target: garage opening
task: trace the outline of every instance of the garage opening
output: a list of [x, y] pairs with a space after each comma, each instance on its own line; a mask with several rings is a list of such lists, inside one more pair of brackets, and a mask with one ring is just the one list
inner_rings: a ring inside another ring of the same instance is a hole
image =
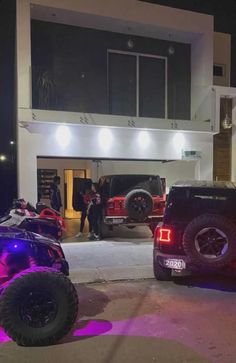
[[[76, 207], [78, 203], [79, 193], [91, 188], [91, 182], [97, 182], [104, 183], [108, 181], [107, 177], [122, 175], [122, 180], [116, 178], [116, 183], [121, 184], [124, 179], [126, 184], [129, 178], [123, 179], [126, 175], [130, 176], [135, 175], [142, 176], [160, 176], [166, 187], [166, 195], [172, 184], [178, 180], [193, 180], [198, 179], [199, 169], [199, 163], [195, 160], [185, 161], [187, 160], [129, 160], [107, 159], [90, 159], [68, 158], [55, 158], [37, 157], [38, 183], [38, 199], [50, 206], [50, 185], [55, 175], [60, 176], [61, 182], [60, 189], [63, 206], [61, 212], [66, 221], [67, 230], [65, 236], [66, 241], [78, 242], [88, 240], [89, 228], [88, 220], [86, 218], [83, 233], [83, 238], [79, 239], [75, 237], [78, 233], [80, 229], [81, 210]], [[117, 224], [114, 228], [108, 225], [109, 235], [113, 238], [152, 238], [152, 230], [147, 227], [147, 223], [133, 223], [129, 220], [126, 225], [120, 225], [121, 218], [124, 222], [124, 215], [119, 216], [116, 212], [116, 220], [107, 218], [106, 222]], [[127, 193], [132, 190], [132, 185], [136, 188], [143, 188], [147, 178], [143, 181], [136, 178], [131, 178], [130, 189], [127, 186]], [[156, 190], [155, 192], [156, 198], [153, 199], [153, 203], [160, 203], [161, 201]], [[124, 196], [120, 196], [118, 203], [124, 207], [125, 200]], [[146, 192], [151, 192], [148, 188]], [[153, 213], [149, 213], [149, 216]]]

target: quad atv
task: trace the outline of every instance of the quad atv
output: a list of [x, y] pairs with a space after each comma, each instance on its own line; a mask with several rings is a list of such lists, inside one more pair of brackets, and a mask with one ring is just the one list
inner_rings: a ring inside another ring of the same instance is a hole
[[61, 216], [60, 213], [53, 209], [48, 207], [43, 203], [37, 203], [36, 208], [32, 205], [28, 203], [23, 199], [15, 199], [11, 208], [4, 216], [0, 217], [0, 226], [15, 227], [19, 228], [42, 235], [59, 240], [62, 238], [62, 234], [65, 229], [65, 225], [64, 220]]
[[69, 274], [69, 268], [60, 244], [54, 240], [15, 228], [5, 227], [0, 227], [0, 324], [6, 332], [18, 345], [27, 346], [37, 346], [53, 344], [64, 337], [72, 328], [77, 316], [78, 308], [78, 299], [76, 291], [72, 283], [67, 277]]

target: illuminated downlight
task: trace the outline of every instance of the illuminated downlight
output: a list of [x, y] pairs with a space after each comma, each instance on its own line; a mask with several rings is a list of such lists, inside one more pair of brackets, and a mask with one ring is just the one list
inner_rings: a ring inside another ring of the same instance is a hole
[[138, 138], [139, 146], [144, 149], [148, 147], [150, 143], [150, 137], [148, 132], [143, 130], [139, 132]]
[[110, 148], [112, 144], [113, 136], [111, 130], [106, 128], [102, 128], [99, 132], [98, 136], [99, 142], [100, 147], [105, 150], [109, 149]]
[[6, 161], [6, 156], [4, 155], [0, 155], [0, 161], [2, 162]]
[[60, 125], [57, 130], [56, 133], [56, 138], [58, 143], [62, 148], [66, 148], [69, 144], [71, 139], [71, 134], [69, 129], [68, 126], [62, 125]]
[[181, 151], [184, 146], [185, 142], [185, 139], [184, 134], [179, 132], [180, 133], [176, 133], [174, 136], [174, 144], [176, 149]]

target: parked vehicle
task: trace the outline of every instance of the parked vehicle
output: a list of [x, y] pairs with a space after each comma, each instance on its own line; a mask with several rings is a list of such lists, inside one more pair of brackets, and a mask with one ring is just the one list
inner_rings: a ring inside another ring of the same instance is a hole
[[49, 208], [43, 203], [38, 203], [35, 209], [30, 203], [26, 203], [24, 199], [19, 199], [14, 201], [11, 209], [4, 216], [0, 218], [0, 226], [8, 226], [17, 227], [23, 229], [46, 236], [52, 237], [57, 240], [61, 239], [63, 231], [65, 227], [64, 221], [59, 212], [58, 212], [51, 208]]
[[100, 177], [99, 184], [102, 199], [102, 204], [103, 208], [102, 217], [100, 223], [100, 236], [103, 237], [116, 226], [124, 225], [130, 228], [140, 225], [148, 225], [153, 232], [158, 223], [162, 220], [165, 204], [165, 194], [163, 193], [162, 182], [159, 176], [155, 175], [144, 175], [140, 174], [130, 175], [112, 175]]
[[6, 227], [0, 227], [0, 323], [8, 335], [20, 345], [27, 346], [33, 346], [53, 344], [64, 337], [73, 326], [77, 316], [78, 306], [78, 300], [76, 291], [73, 285], [67, 277], [69, 274], [69, 267], [60, 244], [54, 240], [29, 232], [14, 228]]
[[154, 240], [153, 263], [154, 274], [157, 280], [169, 280], [172, 274], [172, 270], [179, 271], [185, 270], [190, 271], [221, 271], [233, 267], [236, 260], [236, 184], [231, 182], [219, 182], [201, 181], [187, 182], [188, 181], [175, 183], [170, 190], [164, 214], [163, 223], [159, 224], [155, 231]]

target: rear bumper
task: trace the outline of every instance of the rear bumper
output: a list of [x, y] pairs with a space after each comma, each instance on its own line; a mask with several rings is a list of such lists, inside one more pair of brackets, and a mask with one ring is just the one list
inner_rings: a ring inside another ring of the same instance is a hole
[[185, 265], [184, 271], [185, 270], [192, 270], [197, 268], [191, 264], [191, 261], [188, 256], [184, 255], [175, 255], [162, 253], [157, 249], [154, 248], [153, 252], [153, 256], [155, 260], [158, 260], [158, 263], [163, 267], [173, 269], [173, 268], [167, 266], [166, 261], [169, 260], [179, 260], [184, 261]]
[[113, 225], [111, 226], [118, 225], [124, 225], [131, 226], [144, 225], [157, 224], [161, 222], [163, 218], [162, 214], [161, 216], [151, 216], [147, 217], [144, 221], [138, 221], [132, 220], [127, 216], [109, 216], [104, 217], [104, 223], [107, 225]]

